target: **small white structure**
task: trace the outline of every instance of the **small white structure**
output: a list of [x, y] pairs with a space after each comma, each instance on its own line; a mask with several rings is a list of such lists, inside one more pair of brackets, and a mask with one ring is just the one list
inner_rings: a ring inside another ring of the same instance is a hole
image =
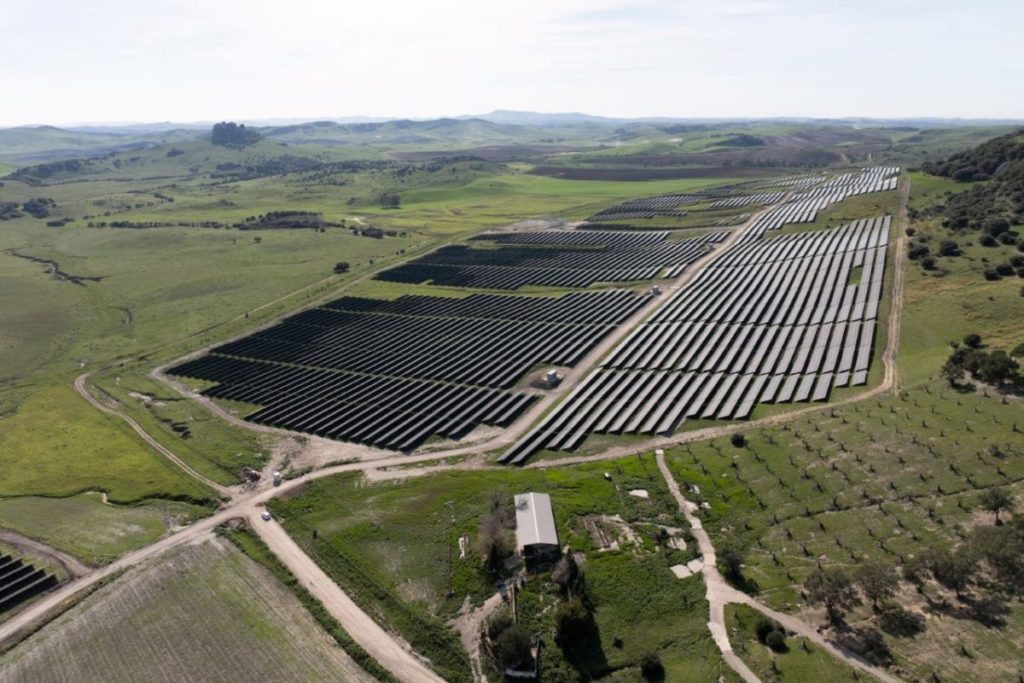
[[274, 487], [275, 486], [280, 486], [282, 482], [282, 474], [278, 471], [274, 471], [272, 477]]
[[553, 369], [546, 372], [545, 377], [545, 381], [548, 387], [553, 387], [558, 386], [562, 380], [562, 377], [558, 371]]
[[529, 569], [558, 559], [560, 550], [550, 498], [547, 494], [531, 492], [515, 495], [517, 548]]
[[656, 284], [651, 286], [650, 290], [651, 294], [657, 296], [661, 294], [662, 292], [661, 287]]

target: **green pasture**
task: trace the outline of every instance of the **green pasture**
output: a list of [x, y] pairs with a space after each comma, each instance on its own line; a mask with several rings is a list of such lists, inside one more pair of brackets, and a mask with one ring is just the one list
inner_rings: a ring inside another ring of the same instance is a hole
[[[515, 493], [534, 491], [550, 493], [561, 543], [587, 555], [584, 567], [597, 609], [598, 646], [588, 649], [584, 661], [569, 662], [557, 647], [547, 647], [541, 667], [548, 672], [586, 670], [596, 677], [636, 666], [640, 657], [649, 650], [658, 651], [672, 680], [706, 680], [722, 672], [722, 664], [705, 628], [706, 610], [700, 578], [678, 581], [667, 567], [693, 558], [692, 543], [686, 551], [656, 549], [657, 525], [685, 527], [651, 457], [645, 456], [589, 465], [539, 470], [495, 470], [440, 473], [392, 483], [366, 483], [351, 475], [314, 481], [298, 497], [270, 502], [272, 512], [335, 580], [364, 607], [383, 614], [388, 623], [435, 662], [431, 650], [442, 646], [426, 636], [434, 621], [454, 616], [466, 597], [477, 605], [495, 590], [475, 545], [480, 517], [487, 510], [491, 494], [500, 494], [508, 502]], [[638, 545], [624, 542], [620, 550], [598, 550], [583, 524], [585, 518], [617, 514], [637, 533]], [[545, 634], [550, 628], [550, 614], [544, 610], [551, 600], [539, 577], [521, 593], [520, 608], [534, 630]], [[460, 560], [457, 539], [464, 534], [469, 536], [467, 557]], [[647, 489], [649, 501], [628, 495], [629, 489]]]
[[85, 493], [73, 496], [57, 498], [30, 497], [0, 498], [0, 517], [5, 527], [69, 553], [92, 565], [99, 565], [112, 561], [124, 553], [153, 543], [167, 533], [209, 514], [208, 509], [182, 502], [153, 500], [145, 503], [127, 506], [104, 502], [100, 493]]

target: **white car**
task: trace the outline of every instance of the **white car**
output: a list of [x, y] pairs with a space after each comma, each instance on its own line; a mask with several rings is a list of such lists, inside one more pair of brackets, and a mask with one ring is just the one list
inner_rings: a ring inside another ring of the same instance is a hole
[[272, 517], [270, 513], [266, 511], [265, 511], [261, 514], [261, 518], [265, 521], [271, 521]]

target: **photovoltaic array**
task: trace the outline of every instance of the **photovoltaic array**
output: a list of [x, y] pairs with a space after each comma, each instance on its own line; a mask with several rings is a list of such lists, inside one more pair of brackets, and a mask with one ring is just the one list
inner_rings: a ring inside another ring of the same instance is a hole
[[57, 577], [43, 569], [39, 569], [10, 554], [0, 554], [0, 614], [34, 597], [58, 584]]
[[748, 417], [758, 402], [818, 401], [827, 399], [832, 386], [863, 385], [867, 379], [884, 276], [890, 217], [857, 221], [838, 229], [801, 233], [748, 242], [726, 251], [631, 335], [551, 413], [504, 456], [504, 462], [520, 463], [539, 449], [572, 450], [591, 433], [671, 433], [687, 418], [739, 419]]
[[[746, 242], [759, 239], [766, 231], [780, 229], [786, 224], [810, 222], [816, 220], [818, 212], [849, 197], [867, 193], [894, 190], [898, 181], [899, 167], [874, 167], [862, 169], [859, 173], [847, 173], [822, 183], [820, 177], [817, 182], [796, 192], [783, 204], [766, 212], [741, 235], [741, 241]], [[798, 186], [803, 186], [806, 179], [798, 178], [793, 181]]]
[[202, 392], [209, 397], [262, 405], [246, 419], [262, 424], [401, 451], [412, 450], [434, 435], [459, 438], [480, 424], [509, 425], [536, 397], [509, 389], [536, 365], [570, 366], [575, 364], [606, 335], [645, 304], [650, 296], [624, 291], [567, 294], [559, 297], [521, 297], [478, 294], [459, 299], [408, 295], [392, 301], [346, 297], [300, 313], [242, 339], [219, 346], [205, 356], [174, 367], [169, 373], [218, 383]]
[[471, 240], [482, 247], [459, 245], [444, 247], [415, 260], [380, 273], [375, 279], [406, 283], [430, 283], [440, 285], [502, 290], [514, 290], [526, 285], [554, 287], [583, 287], [602, 282], [630, 282], [677, 276], [691, 263], [705, 254], [715, 244], [724, 239], [726, 233], [711, 233], [684, 240], [669, 239], [669, 233], [664, 231], [637, 233], [609, 231], [578, 231], [561, 230], [512, 233], [485, 234]]

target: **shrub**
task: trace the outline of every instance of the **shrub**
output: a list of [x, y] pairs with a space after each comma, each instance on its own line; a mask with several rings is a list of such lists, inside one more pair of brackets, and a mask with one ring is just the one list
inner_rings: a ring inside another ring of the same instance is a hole
[[512, 624], [501, 633], [496, 640], [492, 642], [492, 648], [496, 662], [500, 667], [513, 669], [526, 668], [532, 665], [531, 644], [531, 636], [521, 624]]
[[772, 630], [766, 637], [765, 644], [775, 652], [786, 652], [788, 648], [785, 634], [779, 630]]
[[731, 443], [734, 447], [741, 448], [746, 445], [746, 440], [745, 436], [741, 433], [733, 433], [730, 438]]
[[664, 681], [665, 673], [664, 667], [657, 652], [647, 652], [640, 658], [640, 670], [645, 681]]

